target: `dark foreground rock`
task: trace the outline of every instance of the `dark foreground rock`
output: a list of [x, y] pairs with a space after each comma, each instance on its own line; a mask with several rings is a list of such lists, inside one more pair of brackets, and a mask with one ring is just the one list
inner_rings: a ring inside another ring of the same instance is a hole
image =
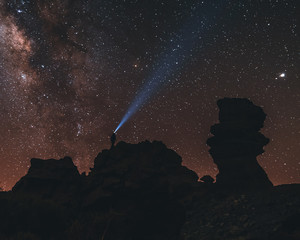
[[16, 193], [37, 194], [42, 197], [56, 197], [59, 195], [65, 195], [68, 193], [73, 193], [78, 191], [78, 186], [83, 177], [79, 173], [71, 158], [70, 157], [66, 157], [59, 160], [52, 159], [46, 160], [33, 158], [31, 161], [31, 165], [29, 169], [27, 174], [18, 181], [13, 188], [12, 191]]
[[225, 195], [219, 194], [216, 192], [207, 196], [195, 199], [194, 203], [187, 212], [187, 218], [184, 226], [182, 230], [183, 239], [188, 240], [215, 240], [219, 239], [238, 240], [300, 240], [300, 184], [292, 184], [290, 185], [284, 185], [275, 187], [267, 191], [262, 191], [253, 193]]
[[96, 210], [109, 215], [109, 231], [105, 234], [107, 239], [179, 239], [180, 229], [184, 223], [185, 215], [184, 207], [181, 202], [192, 192], [197, 185], [198, 177], [196, 173], [183, 166], [181, 157], [172, 150], [169, 149], [161, 142], [156, 141], [152, 142], [146, 141], [138, 144], [129, 144], [124, 142], [120, 142], [114, 147], [109, 150], [104, 150], [96, 157], [94, 167], [89, 175], [87, 179], [87, 185], [90, 190], [86, 195], [82, 207], [88, 211], [92, 211]]
[[219, 169], [219, 173], [216, 177], [216, 184], [222, 189], [226, 189], [226, 191], [239, 190], [243, 191], [252, 189], [256, 190], [263, 189], [267, 189], [273, 186], [266, 173], [257, 162], [256, 156], [264, 152], [263, 148], [270, 140], [258, 131], [263, 127], [263, 125], [266, 115], [261, 108], [255, 105], [247, 99], [233, 98], [226, 98], [218, 100], [217, 104], [220, 110], [219, 113], [219, 119], [220, 123], [216, 124], [211, 127], [211, 132], [214, 136], [208, 139], [207, 143], [211, 148], [209, 151]]
[[5, 207], [0, 214], [0, 239], [11, 237], [18, 240], [19, 234], [23, 240], [29, 235], [29, 239], [75, 239], [136, 240], [149, 240], [180, 239], [180, 232], [185, 220], [185, 211], [183, 203], [195, 190], [198, 186], [198, 177], [196, 173], [183, 166], [181, 157], [162, 143], [157, 141], [152, 142], [146, 141], [138, 144], [129, 144], [121, 141], [114, 147], [109, 150], [104, 150], [96, 157], [94, 166], [88, 176], [80, 175], [69, 157], [58, 160], [51, 159], [47, 160], [32, 159], [28, 173], [14, 186], [13, 190], [0, 200]]

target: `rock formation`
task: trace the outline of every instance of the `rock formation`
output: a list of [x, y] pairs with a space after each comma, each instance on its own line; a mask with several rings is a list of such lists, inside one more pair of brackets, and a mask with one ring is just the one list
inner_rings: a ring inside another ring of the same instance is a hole
[[[146, 141], [138, 144], [129, 144], [124, 142], [120, 142], [114, 147], [109, 150], [103, 150], [96, 158], [94, 162], [94, 167], [91, 171], [88, 177], [89, 188], [92, 190], [87, 195], [84, 204], [84, 208], [89, 209], [96, 209], [101, 212], [107, 212], [107, 209], [111, 209], [111, 213], [106, 213], [114, 218], [114, 222], [110, 228], [110, 239], [176, 239], [179, 234], [178, 231], [184, 222], [184, 210], [180, 200], [189, 195], [193, 188], [197, 183], [198, 177], [196, 173], [183, 166], [181, 157], [175, 152], [167, 147], [161, 142], [156, 141], [152, 142]], [[128, 226], [135, 226], [134, 230], [130, 231]]]
[[137, 144], [131, 144], [123, 142], [119, 142], [115, 147], [109, 150], [103, 150], [96, 158], [94, 162], [94, 167], [89, 176], [91, 182], [104, 190], [111, 191], [123, 188], [127, 191], [131, 191], [140, 190], [144, 188], [150, 189], [165, 186], [170, 193], [174, 195], [181, 195], [193, 186], [193, 184], [197, 183], [198, 177], [196, 173], [182, 165], [182, 159], [176, 152], [166, 147], [162, 142], [156, 141], [152, 142], [147, 141]]
[[300, 184], [273, 187], [266, 174], [255, 158], [263, 152], [263, 147], [270, 141], [259, 132], [262, 127], [266, 116], [262, 109], [246, 99], [230, 99], [226, 98], [218, 101], [220, 123], [211, 127], [211, 132], [214, 136], [207, 140], [212, 156], [219, 169], [216, 181], [209, 175], [202, 176], [200, 183], [196, 173], [183, 166], [181, 157], [162, 143], [157, 141], [134, 144], [120, 142], [109, 150], [104, 150], [95, 158], [94, 166], [88, 176], [79, 173], [71, 158], [67, 157], [59, 160], [32, 159], [28, 173], [16, 184], [11, 192], [0, 192], [0, 239], [18, 240], [22, 239], [51, 240], [103, 239], [108, 240], [161, 240], [170, 239], [174, 240], [217, 239], [299, 239], [300, 235], [298, 224]]
[[61, 195], [65, 195], [69, 193], [78, 191], [78, 187], [81, 177], [75, 165], [70, 157], [66, 157], [60, 160], [50, 159], [46, 160], [40, 159], [35, 158], [31, 159], [31, 165], [29, 169], [27, 174], [19, 180], [11, 191], [20, 193], [21, 192], [31, 194], [37, 194], [43, 197], [48, 197]]
[[[37, 159], [32, 159], [29, 171], [13, 188], [13, 193], [22, 194], [53, 201], [64, 206], [68, 206], [69, 210], [73, 215], [74, 209], [89, 214], [90, 224], [86, 224], [86, 219], [77, 216], [79, 222], [74, 222], [75, 226], [70, 226], [70, 239], [97, 239], [101, 236], [108, 240], [121, 239], [178, 239], [181, 227], [184, 223], [185, 214], [182, 202], [198, 185], [198, 177], [196, 173], [183, 166], [181, 157], [175, 152], [167, 147], [161, 142], [156, 141], [152, 142], [146, 141], [138, 144], [129, 144], [121, 141], [114, 147], [108, 150], [103, 150], [95, 159], [94, 166], [88, 176], [80, 176], [70, 157], [58, 160], [51, 159], [47, 160]], [[80, 233], [76, 233], [78, 223], [83, 228]], [[97, 226], [92, 225], [93, 221], [97, 221]], [[86, 235], [87, 231], [91, 235]]]
[[209, 151], [219, 169], [219, 173], [216, 177], [216, 185], [223, 188], [240, 190], [261, 189], [272, 187], [272, 185], [265, 172], [260, 166], [255, 157], [264, 152], [263, 148], [270, 140], [258, 131], [263, 127], [263, 125], [266, 115], [260, 107], [256, 106], [250, 101], [248, 99], [232, 98], [225, 98], [218, 101], [217, 104], [220, 110], [219, 115], [219, 119], [220, 123], [212, 126], [211, 128], [211, 132], [214, 136], [208, 139], [207, 143], [211, 148]]

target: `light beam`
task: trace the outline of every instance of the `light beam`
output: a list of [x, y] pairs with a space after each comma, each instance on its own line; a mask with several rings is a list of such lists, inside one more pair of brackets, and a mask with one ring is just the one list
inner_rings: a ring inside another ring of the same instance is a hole
[[146, 79], [145, 84], [140, 90], [129, 107], [118, 126], [114, 131], [116, 133], [124, 123], [140, 109], [149, 99], [154, 93], [158, 92], [161, 86], [173, 75], [180, 69], [183, 68], [184, 64], [192, 57], [192, 51], [196, 43], [201, 39], [200, 35], [204, 30], [200, 31], [202, 26], [204, 26], [206, 18], [205, 16], [199, 16], [196, 14], [190, 18], [187, 24], [183, 26], [181, 30], [176, 34], [177, 38], [173, 39], [170, 39], [170, 45], [168, 49], [162, 56], [155, 66], [153, 72], [150, 77]]

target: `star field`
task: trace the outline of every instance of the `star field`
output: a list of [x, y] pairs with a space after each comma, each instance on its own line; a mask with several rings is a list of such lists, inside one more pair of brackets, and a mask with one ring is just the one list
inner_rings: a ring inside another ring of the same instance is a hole
[[[0, 137], [1, 147], [0, 170], [0, 185], [9, 190], [27, 170], [32, 157], [45, 158], [60, 158], [67, 155], [72, 157], [80, 171], [89, 171], [98, 152], [110, 145], [109, 136], [118, 125], [138, 92], [144, 85], [149, 77], [161, 66], [176, 65], [176, 69], [166, 68], [170, 72], [165, 82], [141, 109], [121, 127], [117, 134], [117, 139], [133, 143], [145, 140], [161, 140], [183, 157], [184, 164], [201, 175], [209, 174], [215, 176], [217, 170], [208, 152], [206, 141], [209, 136], [210, 126], [218, 122], [217, 100], [224, 97], [246, 97], [263, 108], [267, 115], [263, 134], [271, 140], [259, 160], [273, 183], [278, 184], [300, 182], [299, 166], [300, 144], [300, 111], [299, 52], [297, 52], [299, 39], [296, 9], [297, 1], [274, 0], [248, 1], [167, 1], [163, 0], [145, 1], [132, 0], [108, 1], [84, 1], [74, 0], [60, 1], [0, 0], [0, 96], [1, 106]], [[194, 38], [193, 47], [187, 45], [187, 37]], [[176, 59], [172, 59], [172, 51], [178, 51]], [[187, 27], [191, 21], [193, 28]]]

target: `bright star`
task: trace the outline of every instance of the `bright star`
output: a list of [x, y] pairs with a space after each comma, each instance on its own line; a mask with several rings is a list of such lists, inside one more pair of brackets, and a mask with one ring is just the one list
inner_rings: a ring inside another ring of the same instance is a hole
[[22, 73], [21, 72], [21, 77], [25, 82], [27, 79], [27, 78], [26, 74]]
[[286, 75], [284, 72], [280, 74], [279, 77], [284, 78]]

